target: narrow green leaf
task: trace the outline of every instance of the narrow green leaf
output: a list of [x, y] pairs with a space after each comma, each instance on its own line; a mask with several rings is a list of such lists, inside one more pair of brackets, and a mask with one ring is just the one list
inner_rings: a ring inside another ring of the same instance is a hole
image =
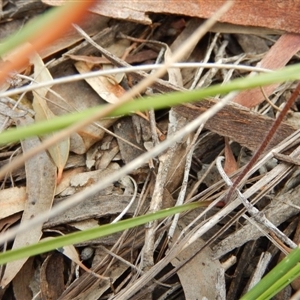
[[[299, 274], [300, 248], [296, 248], [288, 255], [274, 268], [256, 285], [247, 293], [240, 300], [247, 300], [268, 299], [272, 296], [275, 290], [280, 291], [276, 287], [272, 287], [277, 281], [279, 284], [282, 288], [291, 282], [291, 278], [284, 276], [297, 265], [298, 276]], [[283, 277], [284, 284], [280, 281]], [[292, 271], [293, 275], [294, 275], [295, 270]]]
[[285, 274], [279, 279], [267, 290], [261, 295], [256, 299], [262, 300], [266, 299], [270, 299], [278, 293], [288, 285], [294, 280], [300, 276], [300, 264], [298, 263], [296, 263], [294, 267]]
[[105, 236], [121, 231], [137, 226], [144, 224], [151, 221], [163, 218], [188, 210], [194, 209], [203, 206], [207, 206], [211, 202], [205, 202], [201, 202], [191, 203], [171, 208], [165, 209], [155, 213], [148, 214], [141, 216], [129, 219], [112, 224], [103, 225], [98, 227], [87, 230], [74, 233], [64, 236], [57, 237], [52, 240], [43, 240], [36, 244], [3, 253], [0, 254], [0, 265], [15, 260], [36, 255], [42, 253], [49, 251], [68, 245], [74, 244], [85, 241]]
[[[204, 89], [182, 92], [176, 92], [168, 94], [142, 98], [126, 103], [117, 109], [108, 116], [117, 116], [129, 114], [135, 111], [143, 111], [151, 108], [156, 109], [160, 109], [188, 102], [193, 102], [220, 94], [225, 94], [235, 90], [243, 90], [260, 86], [281, 82], [288, 80], [295, 80], [300, 78], [300, 64], [290, 66], [275, 72], [266, 74], [262, 74], [249, 78], [236, 79], [224, 85], [215, 85]], [[54, 118], [46, 122], [41, 122], [25, 128], [8, 130], [0, 134], [0, 145], [18, 141], [24, 138], [36, 135], [40, 135], [62, 129], [91, 115], [104, 106], [98, 106], [84, 111]]]

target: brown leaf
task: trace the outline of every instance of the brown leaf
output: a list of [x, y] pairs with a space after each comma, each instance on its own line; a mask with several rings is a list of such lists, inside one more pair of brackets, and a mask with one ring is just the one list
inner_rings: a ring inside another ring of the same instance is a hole
[[237, 171], [238, 167], [237, 163], [235, 159], [231, 148], [229, 142], [229, 140], [226, 136], [225, 139], [225, 160], [224, 169], [225, 173], [229, 176], [230, 175], [236, 171]]
[[21, 213], [17, 213], [13, 215], [12, 215], [0, 220], [0, 230], [1, 232], [5, 232], [7, 228], [11, 227], [11, 225], [15, 223], [21, 219], [22, 215]]
[[68, 57], [75, 61], [79, 61], [84, 62], [88, 64], [96, 65], [105, 64], [111, 64], [111, 63], [107, 58], [103, 57], [88, 56], [84, 55], [78, 55], [66, 54], [65, 57]]
[[[260, 67], [269, 69], [274, 70], [284, 67], [289, 61], [300, 49], [300, 35], [287, 33], [281, 36], [274, 45], [268, 52], [262, 60], [258, 65]], [[265, 100], [260, 88], [249, 90], [241, 92], [233, 99], [233, 102], [237, 103], [249, 108], [253, 107]], [[270, 95], [280, 84], [274, 84], [269, 86], [264, 87], [265, 95]]]
[[[118, 136], [119, 136], [124, 139], [117, 139], [122, 159], [125, 163], [128, 163], [143, 153], [142, 148], [143, 150], [143, 144], [141, 140], [137, 142], [137, 139], [132, 120], [133, 119], [129, 117], [125, 117], [118, 120], [118, 121], [114, 126], [114, 133]], [[136, 148], [132, 146], [125, 142], [124, 141], [124, 140], [128, 141], [133, 144], [139, 147], [140, 149]]]
[[16, 300], [29, 300], [33, 299], [33, 294], [30, 288], [30, 283], [34, 274], [34, 268], [33, 264], [34, 260], [33, 258], [29, 258], [28, 260], [23, 266], [20, 271], [14, 279], [13, 282], [13, 289], [14, 295]]
[[46, 258], [41, 267], [40, 279], [41, 297], [43, 300], [54, 299], [58, 299], [63, 292], [65, 288], [64, 279], [64, 260], [62, 255], [56, 252], [52, 253]]
[[[150, 49], [146, 50], [143, 50], [137, 53], [132, 55], [128, 55], [125, 60], [127, 63], [132, 64], [140, 63], [145, 61], [157, 58], [157, 52]], [[76, 61], [84, 61], [84, 62], [96, 65], [99, 64], [107, 64], [111, 65], [111, 63], [107, 58], [103, 57], [88, 56], [82, 55], [76, 55], [68, 54], [64, 56], [71, 58]]]

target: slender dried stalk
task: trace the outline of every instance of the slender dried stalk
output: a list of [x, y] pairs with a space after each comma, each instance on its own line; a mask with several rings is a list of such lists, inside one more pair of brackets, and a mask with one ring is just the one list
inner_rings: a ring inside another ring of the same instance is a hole
[[270, 142], [288, 111], [292, 105], [294, 103], [300, 92], [300, 84], [299, 82], [296, 88], [291, 96], [280, 113], [266, 136], [256, 152], [240, 174], [237, 178], [233, 183], [233, 184], [230, 188], [225, 198], [224, 202], [227, 203], [229, 202], [231, 198], [233, 193], [239, 184], [247, 174], [257, 161]]

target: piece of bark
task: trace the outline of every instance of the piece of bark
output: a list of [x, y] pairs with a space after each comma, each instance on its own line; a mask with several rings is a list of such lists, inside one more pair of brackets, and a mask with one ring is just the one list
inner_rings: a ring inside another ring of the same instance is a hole
[[[250, 111], [250, 110], [239, 105], [232, 103], [224, 108], [205, 123], [205, 128], [222, 136], [226, 136], [253, 151], [257, 149], [268, 132], [274, 121], [274, 120], [268, 117], [260, 115]], [[204, 100], [193, 105], [191, 104], [187, 104], [175, 107], [176, 112], [192, 120], [216, 104], [216, 100]], [[285, 123], [282, 123], [266, 150], [273, 148], [297, 129]]]
[[[152, 21], [149, 17], [149, 12], [186, 15], [191, 17], [206, 18], [211, 17], [214, 12], [224, 4], [224, 0], [205, 1], [203, 0], [194, 0], [186, 1], [182, 6], [182, 2], [177, 0], [170, 0], [166, 1], [156, 1], [154, 6], [151, 1], [125, 1], [126, 5], [121, 1], [114, 1], [112, 6], [112, 1], [98, 1], [91, 10], [96, 13], [110, 17], [124, 19], [130, 21], [135, 21], [151, 25]], [[292, 0], [283, 0], [263, 1], [253, 0], [251, 1], [235, 1], [232, 7], [226, 14], [222, 15], [218, 21], [240, 25], [249, 26], [256, 26], [292, 32], [300, 32], [300, 28], [298, 25], [298, 13], [300, 6], [300, 2]], [[43, 0], [43, 2], [52, 5], [58, 1]]]
[[[62, 224], [68, 224], [68, 223], [80, 221], [92, 218], [98, 218], [105, 217], [120, 214], [125, 208], [131, 200], [132, 196], [115, 195], [111, 195], [101, 196], [96, 195], [94, 197], [86, 199], [79, 204], [73, 207], [64, 213], [52, 218], [44, 224], [44, 229], [56, 226]], [[133, 204], [128, 211], [128, 215], [133, 215], [133, 214], [137, 206], [139, 196]], [[63, 198], [55, 200], [55, 205], [62, 202], [66, 198]]]

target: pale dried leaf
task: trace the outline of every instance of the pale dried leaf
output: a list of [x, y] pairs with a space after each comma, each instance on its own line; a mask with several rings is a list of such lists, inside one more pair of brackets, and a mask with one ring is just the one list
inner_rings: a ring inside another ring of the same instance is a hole
[[[24, 212], [22, 218], [21, 223], [31, 219], [40, 214], [50, 210], [54, 196], [56, 184], [56, 169], [46, 152], [41, 152], [25, 163], [26, 177], [26, 184], [27, 200], [25, 204]], [[38, 242], [42, 234], [42, 224], [31, 229], [30, 233], [26, 234], [18, 234], [14, 240], [13, 249], [15, 249]], [[27, 257], [7, 264], [0, 286], [5, 287], [14, 278], [27, 260]], [[23, 152], [26, 152], [33, 148], [34, 148], [41, 144], [38, 138], [33, 138], [22, 141]], [[19, 119], [19, 125], [31, 124], [33, 120], [26, 116], [26, 120]]]
[[[70, 142], [69, 138], [66, 138], [56, 144], [48, 149], [50, 155], [58, 169], [58, 182], [60, 182], [62, 175], [63, 170], [68, 158], [69, 154]], [[33, 99], [33, 107], [36, 114], [34, 119], [37, 121], [43, 121], [51, 119], [55, 116], [53, 112], [49, 109], [45, 97], [48, 91], [48, 88], [40, 88], [33, 91], [34, 98]], [[35, 81], [41, 83], [47, 81], [51, 81], [52, 77], [50, 73], [44, 64], [41, 58], [37, 54], [32, 57], [31, 61], [34, 65]], [[51, 134], [46, 136], [49, 137], [53, 135]]]
[[15, 214], [0, 220], [0, 230], [1, 232], [5, 232], [7, 228], [12, 227], [10, 226], [20, 220], [22, 216], [21, 213], [17, 213]]
[[24, 187], [12, 187], [14, 188], [3, 189], [5, 190], [0, 190], [0, 208], [1, 206], [0, 215], [0, 219], [10, 216], [16, 213], [24, 210], [24, 208], [26, 200], [26, 188]]
[[[52, 218], [47, 222], [45, 223], [45, 227], [48, 228], [59, 225], [64, 224], [69, 224], [71, 223], [73, 227], [83, 228], [83, 226], [89, 226], [93, 224], [90, 220], [97, 220], [101, 218], [114, 215], [118, 215], [125, 209], [132, 199], [132, 195], [120, 195], [112, 194], [110, 195], [97, 195], [93, 197], [86, 199], [81, 203], [73, 207], [63, 214], [57, 216]], [[138, 195], [133, 204], [127, 213], [130, 216], [132, 216], [140, 199]], [[164, 203], [166, 207], [171, 207], [169, 200], [164, 194]], [[55, 204], [60, 203], [67, 198], [63, 198], [56, 201], [55, 200]], [[89, 220], [88, 223], [79, 223], [84, 220]], [[145, 204], [142, 208], [146, 210]], [[175, 202], [173, 200], [172, 204]]]
[[73, 175], [80, 173], [84, 171], [84, 167], [79, 167], [77, 168], [73, 168], [75, 169], [68, 170], [63, 173], [61, 181], [59, 183], [56, 188], [56, 192], [55, 195], [57, 195], [61, 193], [65, 190], [70, 186], [70, 181]]
[[[185, 295], [185, 299], [189, 300], [200, 299], [216, 299], [219, 292], [221, 292], [216, 289], [216, 285], [218, 276], [218, 272], [222, 267], [219, 261], [212, 258], [212, 251], [207, 247], [200, 252], [193, 258], [189, 260], [205, 243], [203, 240], [199, 239], [197, 241], [184, 250], [174, 259], [171, 262], [175, 267], [187, 261], [187, 262], [177, 273], [181, 283]], [[224, 282], [223, 287], [225, 286], [225, 277], [222, 278]], [[177, 232], [177, 236], [180, 234]]]
[[[109, 103], [117, 103], [120, 96], [121, 97], [125, 92], [125, 91], [118, 83], [114, 81], [113, 76], [112, 78], [104, 76], [98, 76], [100, 77], [93, 78], [89, 78], [85, 79], [87, 83], [91, 86], [100, 97], [105, 100]], [[77, 70], [80, 74], [83, 74], [91, 71], [91, 69], [87, 64], [87, 63], [81, 61], [75, 63], [75, 66]]]
[[77, 222], [71, 223], [73, 222], [68, 223], [68, 225], [73, 227], [79, 230], [85, 230], [93, 228], [99, 226], [99, 221], [95, 219], [91, 218], [84, 220]]
[[[47, 95], [49, 99], [52, 103], [49, 102], [48, 105], [55, 115], [63, 115], [67, 113], [65, 112], [79, 111], [106, 103], [90, 87], [86, 82], [83, 81], [73, 82], [61, 84], [53, 86], [52, 90], [59, 94], [62, 98], [56, 96], [51, 93]], [[71, 151], [77, 154], [84, 154], [95, 143], [103, 138], [105, 132], [101, 127], [107, 128], [111, 126], [117, 119], [110, 118], [110, 119], [99, 120], [96, 125], [94, 124], [90, 125], [71, 135], [70, 140], [70, 151]], [[70, 62], [60, 65], [60, 68], [51, 69], [51, 73], [55, 79], [56, 78], [76, 74], [73, 66]]]

